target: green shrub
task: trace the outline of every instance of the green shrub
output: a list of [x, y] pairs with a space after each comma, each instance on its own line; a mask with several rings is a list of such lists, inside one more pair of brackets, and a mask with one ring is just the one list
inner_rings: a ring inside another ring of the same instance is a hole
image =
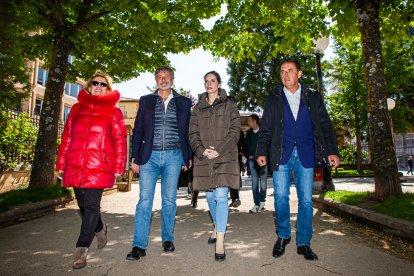
[[325, 197], [327, 197], [333, 199], [334, 201], [343, 203], [351, 205], [356, 205], [364, 202], [373, 194], [370, 192], [361, 192], [341, 191], [331, 191], [325, 193]]
[[387, 198], [384, 202], [375, 204], [371, 207], [380, 213], [388, 215], [394, 217], [406, 220], [413, 221], [414, 223], [414, 193], [405, 193], [401, 198], [391, 197]]
[[31, 203], [63, 197], [69, 197], [73, 195], [73, 190], [64, 188], [59, 185], [55, 185], [55, 186], [43, 188], [26, 188], [15, 190], [0, 194], [0, 211], [6, 211], [16, 206], [24, 204]]
[[[345, 176], [343, 177], [350, 176], [361, 176], [357, 170], [344, 170], [343, 168], [339, 168], [335, 171], [333, 171], [332, 175], [335, 176]], [[373, 171], [371, 170], [363, 170], [363, 172], [362, 176], [373, 176]]]
[[[383, 214], [402, 219], [414, 222], [414, 193], [404, 193], [402, 197], [398, 198], [392, 197], [387, 198], [384, 202], [375, 203], [369, 208]], [[334, 191], [330, 192], [327, 192], [323, 195], [327, 198], [332, 198], [335, 202], [339, 202], [351, 205], [357, 205], [365, 202], [372, 196], [373, 192], [362, 192], [340, 191]]]
[[0, 158], [5, 165], [11, 168], [14, 168], [18, 162], [25, 164], [31, 163], [33, 159], [38, 130], [37, 127], [33, 126], [31, 120], [26, 113], [19, 113], [16, 118], [11, 118], [11, 112], [2, 111], [0, 115]]

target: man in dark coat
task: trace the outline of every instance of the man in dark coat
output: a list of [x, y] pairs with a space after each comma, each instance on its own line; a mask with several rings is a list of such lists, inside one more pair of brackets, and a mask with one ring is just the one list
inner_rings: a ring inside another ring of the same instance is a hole
[[247, 131], [246, 140], [247, 147], [248, 151], [248, 165], [250, 169], [252, 182], [252, 190], [254, 205], [249, 212], [252, 213], [256, 213], [260, 212], [264, 209], [265, 205], [267, 188], [267, 166], [259, 167], [254, 157], [256, 150], [258, 138], [260, 134], [260, 122], [258, 114], [251, 114], [248, 118], [248, 123], [251, 128]]
[[414, 156], [410, 155], [407, 162], [408, 166], [408, 170], [407, 175], [409, 175], [410, 171], [412, 176], [413, 174], [413, 157]]
[[310, 249], [310, 241], [313, 233], [312, 224], [313, 211], [312, 204], [313, 168], [323, 162], [335, 168], [340, 162], [335, 136], [330, 119], [323, 102], [321, 95], [317, 92], [311, 90], [299, 82], [302, 73], [299, 63], [294, 60], [287, 60], [281, 63], [280, 72], [283, 85], [279, 85], [266, 99], [260, 132], [256, 152], [258, 165], [265, 166], [269, 162], [269, 168], [273, 173], [274, 195], [277, 231], [278, 238], [273, 249], [273, 257], [279, 257], [284, 254], [285, 248], [291, 239], [289, 196], [293, 170], [294, 179], [298, 197], [298, 213], [296, 227], [296, 237], [297, 253], [303, 255], [306, 260], [318, 260], [317, 255]]
[[191, 113], [191, 99], [178, 94], [172, 88], [175, 73], [168, 67], [164, 66], [155, 70], [155, 77], [158, 88], [154, 93], [141, 97], [132, 137], [132, 167], [134, 172], [140, 174], [139, 179], [140, 188], [139, 201], [136, 207], [134, 233], [131, 252], [127, 256], [127, 260], [136, 260], [146, 255], [155, 187], [159, 176], [161, 176], [162, 218], [162, 244], [165, 252], [171, 252], [176, 249], [173, 243], [176, 208], [177, 183], [181, 169], [187, 170], [191, 165], [192, 154], [189, 144], [188, 132]]

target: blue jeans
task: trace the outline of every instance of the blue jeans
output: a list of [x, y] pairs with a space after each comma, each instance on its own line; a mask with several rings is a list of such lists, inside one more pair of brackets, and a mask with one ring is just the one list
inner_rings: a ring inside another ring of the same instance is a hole
[[206, 196], [211, 216], [214, 223], [216, 227], [216, 232], [226, 232], [226, 228], [228, 219], [228, 188], [226, 187], [215, 188], [212, 192], [206, 192]]
[[273, 177], [276, 224], [277, 229], [276, 232], [279, 238], [288, 239], [291, 235], [290, 214], [289, 197], [292, 178], [292, 169], [294, 173], [294, 178], [298, 199], [298, 213], [296, 227], [296, 246], [309, 245], [313, 232], [312, 225], [313, 211], [312, 204], [313, 168], [304, 168], [299, 159], [296, 148], [295, 147], [287, 164], [279, 166], [279, 170], [273, 172]]
[[249, 162], [249, 166], [251, 174], [252, 182], [252, 188], [254, 204], [257, 206], [259, 206], [261, 202], [265, 202], [266, 201], [267, 181], [267, 165], [265, 166], [263, 175], [259, 176], [255, 167], [256, 161], [250, 158]]
[[174, 149], [176, 150], [152, 151], [149, 161], [145, 164], [140, 166], [140, 190], [139, 201], [136, 207], [134, 231], [134, 236], [132, 246], [139, 247], [143, 249], [147, 249], [154, 194], [157, 180], [160, 175], [161, 177], [162, 216], [162, 241], [174, 241], [174, 229], [176, 210], [176, 205], [177, 185], [182, 163], [182, 153], [181, 149]]

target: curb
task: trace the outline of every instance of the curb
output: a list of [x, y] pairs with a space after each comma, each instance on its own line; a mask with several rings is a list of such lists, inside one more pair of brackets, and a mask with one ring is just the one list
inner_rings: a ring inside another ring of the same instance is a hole
[[355, 206], [342, 203], [334, 202], [332, 199], [328, 198], [323, 199], [318, 196], [313, 196], [313, 201], [317, 206], [321, 206], [325, 209], [334, 213], [342, 213], [355, 219], [356, 221], [361, 222], [374, 228], [378, 230], [386, 232], [414, 241], [414, 223], [412, 222], [382, 214], [378, 213], [374, 211], [365, 209]]
[[42, 216], [48, 214], [52, 212], [56, 209], [60, 207], [65, 207], [67, 203], [68, 203], [74, 200], [74, 197], [70, 196], [71, 197], [61, 197], [56, 199], [38, 202], [26, 204], [19, 206], [7, 211], [0, 213], [0, 227], [8, 226], [19, 223]]
[[[0, 212], [0, 228], [6, 227], [43, 216], [52, 213], [57, 209], [66, 207], [66, 205], [71, 204], [76, 204], [75, 197], [71, 196], [69, 197], [62, 197], [55, 199], [26, 204], [19, 206], [7, 211]], [[104, 190], [103, 195], [109, 195], [117, 192], [117, 188], [110, 188]]]

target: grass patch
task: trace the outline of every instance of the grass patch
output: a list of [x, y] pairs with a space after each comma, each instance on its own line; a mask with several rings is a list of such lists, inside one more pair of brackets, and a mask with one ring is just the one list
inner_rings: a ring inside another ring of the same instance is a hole
[[373, 194], [370, 192], [361, 192], [341, 191], [330, 191], [325, 193], [325, 197], [327, 197], [333, 199], [334, 201], [343, 203], [351, 205], [356, 205], [364, 202]]
[[332, 171], [332, 176], [337, 177], [357, 176], [373, 176], [374, 174], [372, 170], [363, 170], [363, 173], [361, 174], [356, 170], [345, 170], [339, 167], [335, 173], [335, 170]]
[[[373, 203], [369, 208], [383, 214], [402, 219], [414, 222], [414, 193], [404, 193], [402, 197], [398, 198], [394, 197], [389, 197], [383, 202]], [[333, 199], [335, 202], [339, 202], [351, 205], [358, 205], [364, 203], [369, 200], [372, 196], [373, 192], [362, 192], [340, 191], [331, 191], [325, 193], [324, 197]]]
[[394, 217], [414, 222], [414, 193], [404, 193], [403, 197], [399, 198], [393, 197], [388, 198], [382, 203], [373, 204], [372, 209], [373, 209], [380, 213]]
[[70, 197], [73, 193], [72, 189], [66, 189], [58, 185], [54, 185], [56, 186], [41, 188], [27, 188], [15, 190], [0, 194], [0, 212], [10, 210], [10, 209], [19, 205], [30, 203], [54, 199], [61, 197]]

